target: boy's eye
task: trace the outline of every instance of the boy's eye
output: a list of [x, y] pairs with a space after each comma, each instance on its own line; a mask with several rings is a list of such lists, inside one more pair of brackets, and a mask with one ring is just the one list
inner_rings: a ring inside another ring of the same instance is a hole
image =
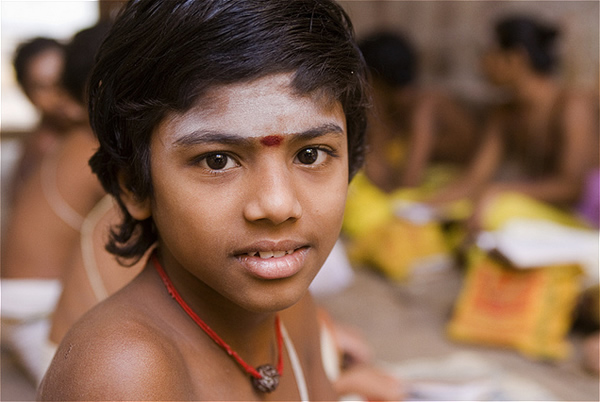
[[207, 155], [200, 161], [200, 165], [208, 169], [213, 170], [223, 170], [231, 168], [238, 166], [235, 160], [226, 154], [217, 152]]
[[299, 163], [303, 165], [322, 165], [327, 163], [329, 157], [337, 157], [338, 155], [336, 152], [328, 147], [320, 146], [314, 146], [312, 147], [308, 147], [301, 150], [297, 153], [295, 160]]
[[228, 161], [228, 157], [226, 155], [220, 154], [212, 154], [214, 155], [210, 155], [206, 158], [206, 162], [209, 168], [216, 170], [218, 170], [222, 169], [226, 167]]
[[300, 163], [310, 165], [310, 164], [314, 164], [317, 160], [319, 156], [319, 150], [316, 148], [307, 148], [302, 150], [298, 153], [297, 158]]

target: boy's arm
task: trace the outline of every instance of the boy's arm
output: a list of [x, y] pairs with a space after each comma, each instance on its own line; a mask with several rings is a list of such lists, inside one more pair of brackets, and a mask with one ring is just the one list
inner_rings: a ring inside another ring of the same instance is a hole
[[502, 117], [498, 115], [494, 115], [491, 119], [487, 126], [481, 143], [478, 150], [471, 163], [464, 175], [432, 196], [428, 202], [435, 206], [438, 206], [465, 198], [474, 200], [481, 190], [491, 179], [500, 165], [502, 157], [504, 153], [504, 147], [502, 137]]
[[436, 105], [437, 101], [433, 95], [424, 95], [414, 102], [417, 103], [415, 115], [412, 120], [411, 129], [407, 151], [406, 163], [402, 175], [402, 181], [401, 185], [405, 187], [418, 187], [422, 182], [426, 169], [430, 163], [432, 151], [434, 146], [435, 137], [436, 113]]

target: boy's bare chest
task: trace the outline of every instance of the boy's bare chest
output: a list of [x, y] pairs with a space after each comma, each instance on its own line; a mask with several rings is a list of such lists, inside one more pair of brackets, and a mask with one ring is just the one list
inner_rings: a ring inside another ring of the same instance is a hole
[[[244, 347], [235, 350], [248, 365], [255, 367], [265, 364], [277, 365], [278, 356], [282, 356], [283, 368], [277, 389], [271, 393], [262, 393], [254, 390], [251, 380], [251, 376], [243, 367], [173, 303], [170, 297], [165, 300], [156, 300], [156, 305], [143, 307], [147, 314], [159, 314], [155, 318], [163, 324], [156, 326], [156, 319], [151, 326], [160, 339], [160, 344], [169, 345], [173, 357], [167, 365], [169, 371], [175, 375], [178, 390], [173, 393], [180, 400], [302, 400], [300, 389], [306, 387], [309, 400], [335, 400], [336, 396], [322, 366], [318, 332], [305, 330], [306, 326], [296, 321], [298, 315], [281, 313], [283, 340], [281, 355], [275, 347], [272, 354], [268, 353], [265, 361], [250, 361], [243, 351]], [[150, 277], [151, 286], [157, 286], [156, 278]], [[249, 346], [245, 352], [257, 349]]]
[[[288, 351], [284, 349], [284, 368], [277, 389], [271, 393], [262, 393], [254, 390], [251, 383], [251, 378], [233, 359], [217, 346], [212, 347], [197, 348], [184, 347], [181, 353], [184, 357], [183, 364], [175, 369], [181, 372], [182, 384], [182, 389], [186, 391], [190, 400], [242, 400], [246, 401], [259, 400], [269, 401], [282, 400], [301, 400], [301, 393], [300, 388], [305, 384], [310, 400], [335, 400], [335, 396], [321, 369], [304, 360], [299, 362], [300, 367], [293, 367]], [[314, 382], [313, 373], [322, 373], [323, 378]]]

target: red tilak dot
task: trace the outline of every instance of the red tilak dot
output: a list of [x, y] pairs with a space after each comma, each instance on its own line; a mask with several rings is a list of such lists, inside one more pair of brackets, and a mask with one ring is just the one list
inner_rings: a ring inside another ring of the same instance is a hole
[[276, 146], [280, 145], [283, 140], [283, 137], [278, 135], [270, 135], [260, 139], [261, 144], [265, 146]]

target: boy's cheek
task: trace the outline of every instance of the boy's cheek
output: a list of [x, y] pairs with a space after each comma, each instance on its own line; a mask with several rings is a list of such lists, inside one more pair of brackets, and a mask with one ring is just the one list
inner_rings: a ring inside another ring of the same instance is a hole
[[333, 225], [332, 228], [339, 224], [340, 228], [343, 219], [343, 215], [345, 210], [347, 187], [341, 186], [334, 191], [331, 191], [331, 187], [322, 193], [317, 197], [313, 199], [312, 209], [319, 215], [318, 219], [329, 222]]

